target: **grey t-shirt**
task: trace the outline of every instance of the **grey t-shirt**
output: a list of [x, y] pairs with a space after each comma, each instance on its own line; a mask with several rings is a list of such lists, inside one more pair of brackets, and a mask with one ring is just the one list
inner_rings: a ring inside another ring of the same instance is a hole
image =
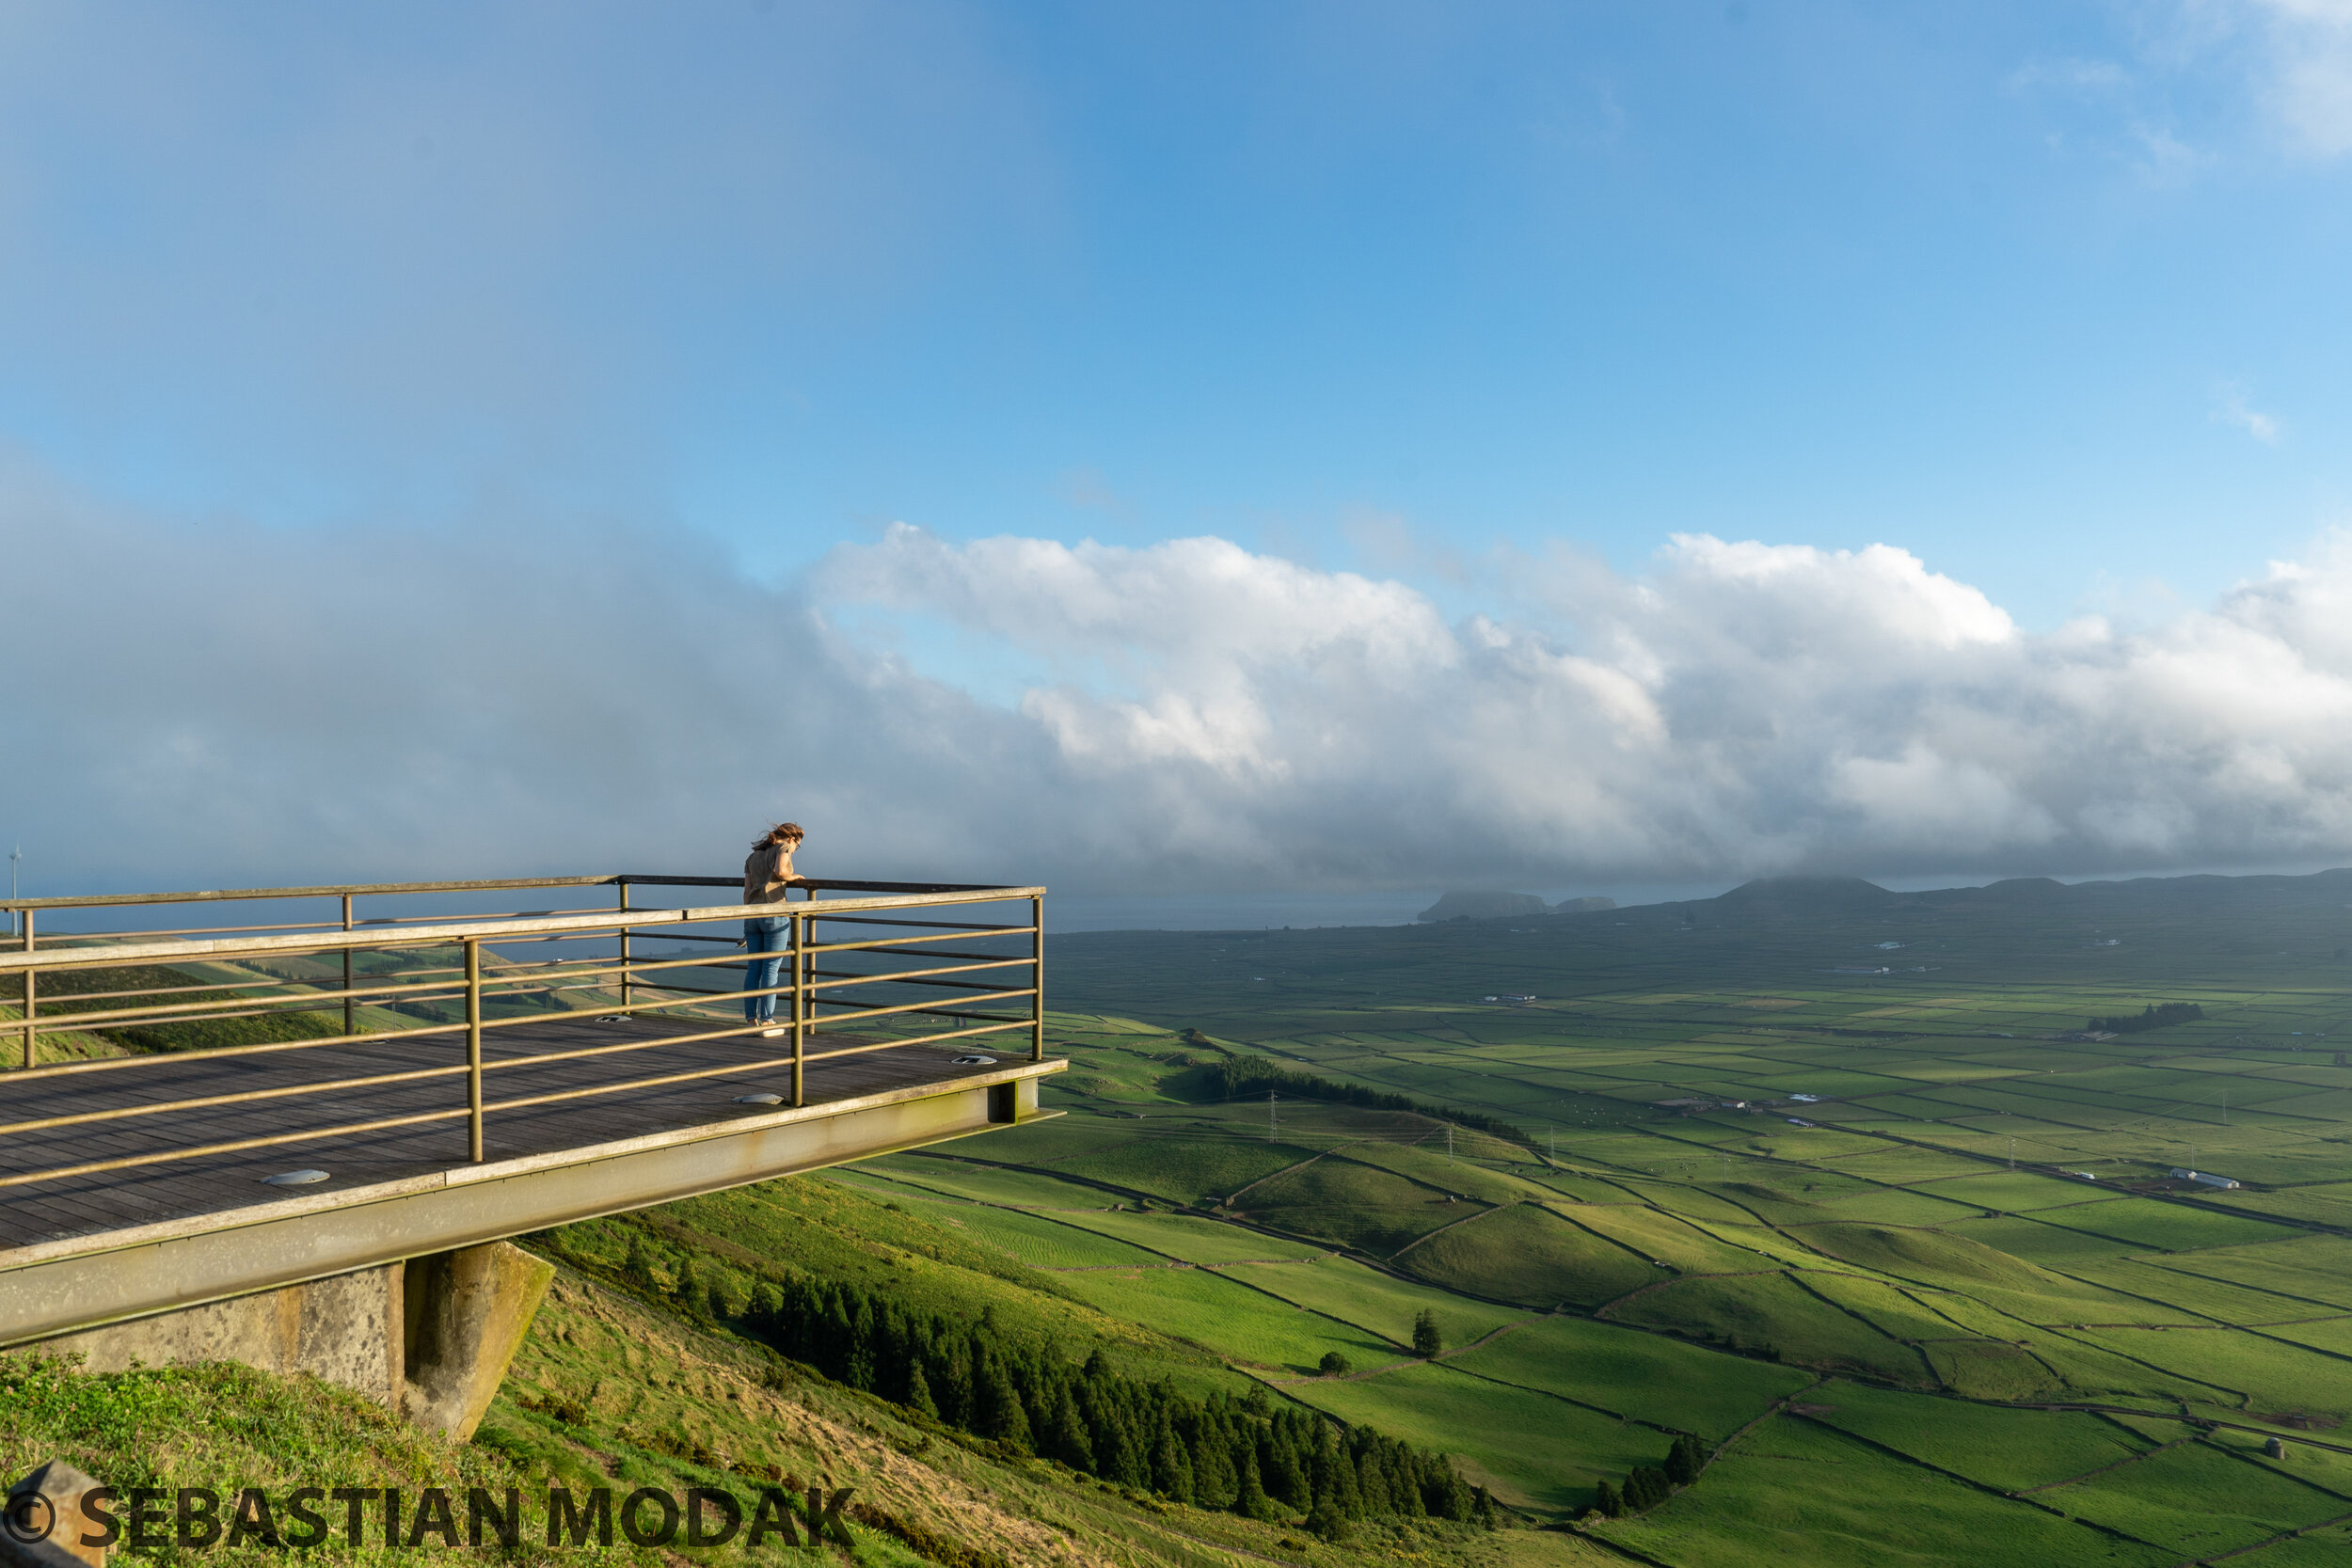
[[744, 865], [744, 904], [785, 902], [794, 872], [793, 856], [797, 842], [764, 844], [748, 856]]

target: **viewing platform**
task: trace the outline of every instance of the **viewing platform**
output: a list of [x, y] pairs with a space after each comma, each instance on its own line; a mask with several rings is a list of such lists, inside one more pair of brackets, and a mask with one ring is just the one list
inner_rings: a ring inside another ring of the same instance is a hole
[[[1038, 1118], [1038, 1081], [1067, 1064], [1044, 1057], [1042, 889], [803, 880], [787, 905], [647, 903], [652, 890], [740, 888], [733, 878], [628, 876], [18, 900], [21, 931], [0, 959], [1, 1034], [16, 1065], [0, 1075], [0, 1346], [81, 1350], [95, 1364], [220, 1354], [359, 1386], [438, 1427], [469, 1432], [529, 1320], [545, 1266], [496, 1243], [532, 1231]], [[525, 889], [597, 901], [586, 909], [448, 913], [428, 907]], [[788, 927], [772, 954], [739, 952], [746, 917], [782, 917]], [[773, 983], [751, 988], [744, 965], [754, 956], [777, 962]], [[774, 1019], [746, 1022], [746, 998], [773, 998]], [[519, 1321], [453, 1327], [469, 1310]], [[223, 915], [259, 912], [283, 918], [227, 925]]]

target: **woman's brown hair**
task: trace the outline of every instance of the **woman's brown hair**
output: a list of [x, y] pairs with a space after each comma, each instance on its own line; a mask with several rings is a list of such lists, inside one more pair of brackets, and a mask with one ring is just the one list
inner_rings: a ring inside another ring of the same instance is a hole
[[753, 848], [756, 850], [773, 843], [803, 839], [806, 835], [797, 823], [784, 822], [776, 825], [755, 841]]

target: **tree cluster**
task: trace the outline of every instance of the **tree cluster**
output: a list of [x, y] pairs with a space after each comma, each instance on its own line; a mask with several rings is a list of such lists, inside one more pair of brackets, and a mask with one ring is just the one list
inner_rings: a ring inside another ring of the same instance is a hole
[[1186, 1397], [1165, 1379], [1148, 1383], [1114, 1370], [1098, 1350], [1081, 1366], [1000, 1332], [986, 1314], [977, 1323], [912, 1311], [852, 1283], [804, 1279], [757, 1285], [739, 1322], [779, 1350], [834, 1379], [1017, 1451], [1057, 1460], [1073, 1470], [1179, 1501], [1267, 1520], [1305, 1513], [1310, 1528], [1335, 1536], [1353, 1519], [1382, 1516], [1495, 1522], [1491, 1497], [1464, 1481], [1448, 1459], [1361, 1427], [1343, 1429], [1295, 1407], [1275, 1407], [1261, 1389], [1246, 1399]]
[[1639, 1465], [1630, 1473], [1621, 1490], [1605, 1480], [1597, 1485], [1595, 1508], [1609, 1518], [1645, 1513], [1668, 1499], [1677, 1489], [1696, 1482], [1706, 1465], [1706, 1453], [1697, 1438], [1686, 1433], [1675, 1439], [1661, 1465]]
[[2123, 1034], [2140, 1032], [2201, 1020], [2203, 1016], [2201, 1006], [2194, 1003], [2168, 1003], [2159, 1005], [2151, 1004], [2139, 1014], [2090, 1018], [2087, 1022], [2087, 1032]]
[[1512, 1142], [1528, 1143], [1528, 1134], [1518, 1126], [1481, 1113], [1427, 1103], [1404, 1096], [1290, 1069], [1264, 1058], [1237, 1058], [1198, 1067], [1190, 1087], [1209, 1099], [1239, 1099], [1273, 1092], [1385, 1110], [1406, 1112], [1479, 1130]]

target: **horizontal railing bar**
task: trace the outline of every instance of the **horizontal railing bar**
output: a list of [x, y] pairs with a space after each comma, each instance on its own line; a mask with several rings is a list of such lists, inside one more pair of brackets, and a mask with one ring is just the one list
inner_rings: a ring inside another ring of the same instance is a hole
[[[562, 931], [618, 931], [669, 924], [688, 925], [761, 917], [772, 912], [770, 905], [729, 905], [676, 911], [639, 911], [407, 928], [389, 942], [380, 931], [334, 931], [256, 938], [243, 942], [132, 942], [103, 949], [77, 948], [56, 952], [0, 951], [0, 974], [32, 970], [102, 967], [137, 962], [260, 956], [270, 953], [326, 952], [385, 946], [414, 946]], [[996, 901], [1000, 895], [993, 889], [979, 893], [930, 894], [839, 901], [857, 909]], [[1043, 889], [1015, 890], [1023, 896], [1042, 896]]]
[[[93, 1011], [71, 1011], [60, 1006], [36, 1022], [119, 1027], [145, 1022], [200, 1022], [220, 1018], [259, 1016], [266, 1012], [317, 1010], [320, 1004], [394, 995], [412, 1001], [440, 999], [407, 995], [415, 991], [442, 990], [449, 982], [411, 982], [406, 984], [305, 993], [289, 997], [233, 997], [215, 1000]], [[256, 1007], [255, 1003], [288, 1003], [288, 1006]], [[251, 987], [215, 987], [203, 989], [260, 989]], [[233, 1008], [247, 1009], [241, 1012], [225, 1011]]]
[[107, 1120], [124, 1119], [170, 1112], [340, 1091], [437, 1077], [465, 1074], [469, 1069], [462, 1062], [450, 1066], [410, 1069], [355, 1078], [278, 1086], [188, 1099], [157, 1101], [0, 1125], [0, 1136]]
[[[911, 883], [873, 881], [845, 879], [795, 877], [790, 883], [792, 887], [818, 890], [839, 890], [884, 894], [908, 894], [1002, 892], [1009, 898], [1018, 891], [992, 884]], [[612, 879], [628, 885], [674, 886], [739, 886], [743, 879], [737, 877], [712, 876], [653, 876], [625, 873]]]
[[[273, 1007], [246, 1006], [244, 1010], [205, 1014], [196, 1019], [184, 1019], [178, 1022], [211, 1022], [328, 1010], [324, 1006], [309, 1004]], [[75, 1014], [40, 1014], [33, 1022], [34, 1034], [44, 1037], [78, 1033], [85, 1027], [100, 1027], [77, 1022]], [[183, 1059], [182, 1053], [166, 1051], [144, 1053], [130, 1059]], [[128, 1020], [102, 1025], [108, 1030], [140, 1026], [142, 1015], [133, 1015]], [[319, 1044], [351, 1037], [338, 1035], [312, 1037]], [[0, 1083], [12, 1083], [22, 1076], [21, 1072], [0, 1077]], [[175, 1020], [159, 1018], [147, 1021], [157, 1023], [169, 1023]], [[22, 1022], [10, 1025], [11, 1032], [22, 1032]]]
[[[604, 1085], [485, 1104], [484, 1113], [521, 1108], [701, 1079], [737, 1075], [789, 1067], [794, 1060], [789, 1054], [751, 1063], [734, 1064], [616, 1085]], [[826, 1053], [806, 1054], [801, 1059], [806, 1063], [880, 1050], [928, 1043], [939, 1038], [972, 1037], [996, 1029], [946, 1032], [933, 1037], [877, 1041]], [[1003, 1028], [1026, 1025], [1027, 1020]]]
[[495, 920], [620, 912], [618, 906], [598, 906], [575, 911], [550, 910], [492, 911], [469, 911], [456, 915], [446, 914], [373, 917], [355, 919], [353, 931], [459, 920]]
[[[336, 919], [130, 931], [115, 930], [94, 932], [58, 931], [49, 933], [46, 940], [56, 945], [114, 942], [126, 936], [149, 940], [183, 936], [263, 931], [317, 931], [347, 929]], [[600, 906], [574, 912], [557, 910], [470, 912], [461, 915], [391, 916], [357, 919], [349, 929], [353, 931], [437, 921], [445, 923], [453, 918], [475, 920], [501, 919], [570, 913], [617, 912], [617, 907]]]
[[0, 909], [39, 910], [245, 900], [288, 899], [318, 896], [401, 895], [440, 892], [517, 890], [539, 888], [607, 885], [621, 879], [609, 875], [580, 877], [478, 879], [396, 883], [337, 884], [297, 887], [189, 891], [169, 893], [18, 898], [0, 902]]
[[830, 1052], [806, 1053], [803, 1060], [810, 1063], [895, 1047], [918, 1045], [973, 1038], [980, 1036], [1030, 1026], [1032, 1020], [1018, 1020], [977, 1028], [942, 1031], [932, 1035], [888, 1040], [838, 1048]]
[[0, 1187], [16, 1186], [39, 1181], [60, 1180], [78, 1176], [293, 1143], [318, 1141], [391, 1128], [469, 1117], [469, 1107], [460, 1106], [453, 1109], [418, 1114], [331, 1128], [278, 1134], [175, 1150], [167, 1150], [30, 1173], [0, 1176]]
[[[441, 892], [520, 890], [608, 885], [739, 886], [741, 878], [623, 874], [564, 877], [321, 885], [294, 887], [183, 891], [169, 893], [18, 897], [0, 902], [0, 910], [46, 910], [351, 895], [397, 895]], [[797, 885], [885, 894], [914, 894], [1000, 891], [991, 884], [896, 883], [836, 879], [800, 879]], [[1019, 895], [1019, 889], [1006, 889], [1007, 896]]]
[[[216, 1000], [94, 1011], [72, 1010], [72, 1002], [89, 993], [74, 993], [73, 999], [56, 999], [56, 1011], [37, 1019], [37, 1024], [114, 1024], [256, 1016], [265, 1013], [321, 1010], [320, 1004], [393, 996], [410, 1002], [436, 1001], [464, 994], [462, 989], [449, 990], [450, 981], [423, 977], [455, 973], [443, 967], [411, 972], [399, 983], [348, 989], [306, 990], [285, 997], [230, 997]], [[519, 987], [541, 980], [581, 977], [623, 972], [618, 964], [573, 970], [559, 975], [525, 974], [509, 981], [494, 977], [485, 985]], [[271, 979], [248, 982], [226, 982], [177, 990], [254, 990], [306, 985], [310, 982]], [[707, 959], [668, 959], [631, 964], [630, 972], [700, 966]], [[536, 994], [535, 983], [532, 990], [485, 990], [485, 996]], [[559, 959], [545, 965], [521, 966], [534, 971], [566, 962]], [[253, 1003], [286, 1003], [286, 1006], [254, 1007]], [[166, 994], [129, 991], [106, 995]], [[218, 1010], [244, 1007], [243, 1013]], [[415, 995], [418, 990], [438, 994]]]
[[964, 884], [916, 882], [893, 882], [841, 879], [798, 877], [792, 885], [822, 891], [834, 890], [885, 894], [919, 895], [932, 893], [994, 893], [1009, 898], [1017, 895], [1017, 890], [1006, 885], [994, 884]]
[[447, 1025], [426, 1024], [414, 1029], [385, 1031], [363, 1035], [337, 1035], [182, 1052], [149, 1053], [47, 1064], [0, 1074], [0, 1084], [14, 1085], [37, 1077], [55, 1077], [169, 1064], [181, 1064], [325, 1047], [377, 1044], [465, 1031], [463, 1022]]
[[[861, 943], [839, 945], [812, 944], [805, 950], [814, 955], [840, 952], [860, 952], [887, 957], [939, 958], [995, 961], [1005, 956], [949, 951], [931, 948], [900, 954], [895, 947], [878, 947]], [[1023, 953], [1016, 958], [1006, 958], [1005, 961], [1031, 962], [1035, 959], [1032, 954]]]
[[[1009, 900], [1020, 895], [1017, 889], [996, 884], [908, 883], [840, 879], [796, 877], [789, 885], [796, 889], [808, 890], [812, 895], [806, 902], [820, 902], [813, 896], [816, 893], [832, 891], [884, 895], [924, 895], [948, 893], [993, 893]], [[614, 879], [634, 886], [739, 886], [742, 879], [736, 877], [645, 877], [630, 874]]]
[[812, 971], [813, 976], [831, 984], [812, 987], [812, 991], [858, 985], [897, 983], [918, 984], [928, 983], [961, 989], [990, 989], [985, 985], [940, 980], [926, 982], [925, 976], [969, 973], [990, 968], [1029, 965], [1033, 960], [1025, 957], [932, 968], [917, 971], [870, 974], [833, 971]]
[[[964, 939], [970, 931], [957, 930], [935, 936], [914, 936], [871, 939], [850, 942], [809, 942], [805, 950], [812, 953], [837, 953], [866, 951], [884, 952], [897, 947]], [[991, 927], [977, 928], [985, 934], [1018, 936], [1034, 934], [1034, 927]]]
[[[859, 1022], [890, 1014], [933, 1010], [935, 1004], [916, 1003], [878, 1006], [834, 998], [812, 997], [812, 1001], [829, 1006], [858, 1009], [853, 1018]], [[973, 1002], [1038, 995], [1038, 990], [1033, 987], [980, 994], [966, 999]], [[837, 1015], [832, 1018], [811, 1019], [808, 1025], [812, 1030], [825, 1023], [850, 1022], [850, 1017]]]
[[105, 941], [127, 935], [149, 939], [232, 932], [342, 928], [338, 921], [298, 921], [204, 927], [167, 928], [131, 932], [116, 930], [92, 932], [60, 931], [44, 928], [40, 939], [43, 942], [60, 944], [75, 942]]
[[[840, 923], [941, 928], [976, 931], [1029, 930], [1029, 927], [1010, 927], [990, 924], [913, 920], [902, 921], [863, 916], [826, 913], [822, 915], [811, 912], [811, 920], [820, 918]], [[931, 939], [907, 938], [899, 940], [912, 941]]]
[[39, 998], [43, 1007], [68, 1009], [84, 1002], [119, 999], [126, 997], [180, 995], [201, 991], [217, 991], [304, 986], [311, 982], [271, 978], [252, 981], [225, 981], [176, 987], [136, 988], [123, 990], [89, 992], [44, 993]]

